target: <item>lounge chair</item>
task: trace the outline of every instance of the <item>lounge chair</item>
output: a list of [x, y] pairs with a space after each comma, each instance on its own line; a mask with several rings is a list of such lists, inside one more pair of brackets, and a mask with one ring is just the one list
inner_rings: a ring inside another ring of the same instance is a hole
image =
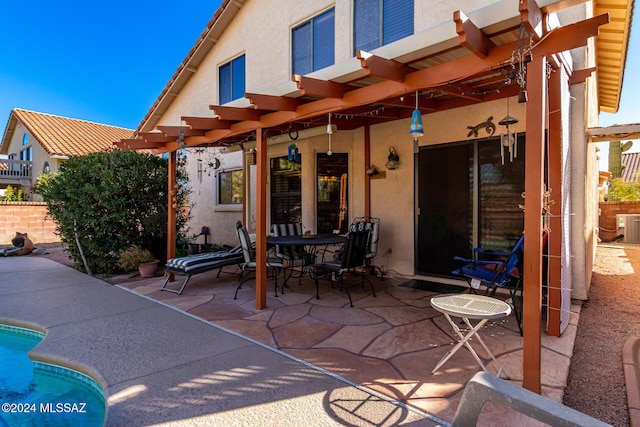
[[[208, 271], [218, 269], [218, 273], [216, 277], [219, 277], [223, 267], [234, 265], [239, 265], [244, 261], [242, 247], [239, 245], [229, 250], [209, 253], [204, 253], [183, 257], [171, 259], [167, 261], [165, 269], [167, 276], [161, 290], [182, 294], [190, 279], [194, 275]], [[166, 287], [171, 278], [171, 274], [187, 276], [179, 290], [168, 288]]]

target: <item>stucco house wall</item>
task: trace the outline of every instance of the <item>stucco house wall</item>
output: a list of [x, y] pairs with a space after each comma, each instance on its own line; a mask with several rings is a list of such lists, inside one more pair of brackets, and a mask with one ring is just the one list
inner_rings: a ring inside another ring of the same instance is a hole
[[[353, 1], [348, 0], [305, 2], [296, 2], [294, 7], [288, 7], [290, 2], [273, 0], [255, 1], [247, 0], [242, 6], [184, 88], [177, 93], [171, 104], [156, 125], [182, 126], [181, 116], [215, 117], [207, 105], [218, 103], [218, 68], [239, 55], [246, 54], [246, 92], [279, 95], [295, 92], [295, 84], [291, 80], [291, 28], [330, 7], [335, 7], [335, 65], [311, 74], [314, 78], [348, 81], [349, 76], [340, 74], [355, 61], [352, 44]], [[598, 174], [595, 159], [595, 148], [587, 144], [586, 127], [597, 123], [598, 105], [595, 79], [589, 77], [585, 83], [569, 85], [564, 74], [562, 94], [563, 118], [563, 189], [554, 189], [553, 199], [563, 208], [563, 284], [573, 286], [573, 298], [586, 299], [596, 243]], [[371, 180], [371, 216], [383, 218], [378, 253], [387, 269], [409, 276], [414, 275], [416, 204], [414, 141], [408, 136], [409, 118], [370, 127], [370, 163], [383, 170], [390, 146], [394, 146], [401, 159], [400, 168], [386, 172], [386, 179]], [[216, 149], [210, 148], [197, 155], [190, 149], [188, 168], [194, 188], [193, 231], [204, 225], [211, 226], [215, 242], [235, 244], [234, 224], [242, 217], [239, 207], [216, 206], [215, 170], [196, 183], [198, 157], [212, 156]], [[418, 141], [421, 146], [467, 140], [468, 128], [492, 117], [495, 124], [507, 114], [507, 99], [422, 115], [426, 134]], [[412, 54], [419, 58], [440, 42], [432, 37], [435, 29], [446, 35], [439, 40], [456, 39], [456, 34], [451, 15], [453, 8], [449, 2], [425, 2], [415, 1], [414, 35], [396, 42], [393, 46], [425, 46]], [[333, 152], [349, 152], [349, 219], [363, 214], [365, 202], [361, 189], [366, 179], [363, 148], [363, 128], [350, 131], [339, 130], [332, 135]], [[301, 153], [303, 170], [315, 170], [315, 153], [327, 151], [328, 138], [325, 134], [296, 142]], [[302, 222], [312, 230], [315, 223], [315, 181], [303, 178], [302, 199]], [[565, 53], [575, 70], [594, 66], [594, 50], [592, 42], [588, 48]], [[526, 127], [526, 105], [512, 98], [508, 100], [509, 114], [519, 119], [513, 130], [523, 132]], [[591, 2], [559, 13], [560, 23], [573, 22], [590, 16]], [[472, 14], [476, 11], [485, 11], [500, 3], [468, 0], [456, 3], [455, 8]], [[240, 169], [243, 163], [243, 153], [217, 154], [221, 160], [220, 170]], [[255, 168], [249, 168], [250, 197], [247, 201], [250, 229], [254, 218]], [[511, 19], [515, 16], [496, 17], [486, 13], [476, 13], [474, 23], [482, 28], [490, 22]], [[287, 144], [269, 145], [268, 158], [286, 155]], [[388, 56], [391, 48], [387, 45], [375, 50], [379, 56]], [[246, 98], [226, 104], [230, 106], [250, 106]]]

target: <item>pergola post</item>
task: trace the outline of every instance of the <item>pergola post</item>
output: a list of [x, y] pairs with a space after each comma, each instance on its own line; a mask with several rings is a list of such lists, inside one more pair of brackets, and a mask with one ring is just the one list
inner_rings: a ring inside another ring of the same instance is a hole
[[561, 87], [562, 67], [551, 74], [549, 81], [549, 151], [548, 155], [549, 185], [550, 196], [554, 203], [550, 206], [548, 249], [548, 281], [547, 298], [548, 302], [547, 333], [553, 336], [561, 336], [561, 328], [562, 291], [561, 274], [562, 236], [563, 219], [562, 214], [562, 181], [562, 146], [563, 140]]
[[256, 128], [256, 147], [257, 151], [256, 164], [256, 261], [257, 265], [256, 272], [256, 309], [262, 309], [266, 308], [266, 294], [267, 274], [266, 263], [267, 259], [266, 255], [267, 251], [266, 240], [267, 232], [266, 227], [267, 185], [267, 144], [265, 139], [262, 134], [262, 128]]
[[177, 159], [176, 150], [169, 152], [168, 161], [168, 202], [167, 235], [167, 259], [175, 258], [176, 252], [176, 238], [177, 208], [182, 208], [179, 206], [175, 207], [177, 200], [177, 191], [176, 187], [177, 181]]
[[547, 62], [545, 55], [537, 55], [534, 49], [532, 61], [527, 65], [527, 92], [529, 96], [526, 117], [525, 182], [524, 240], [523, 291], [523, 387], [537, 393], [541, 393], [541, 316], [542, 294], [542, 212], [545, 139], [545, 120], [547, 92], [546, 66]]

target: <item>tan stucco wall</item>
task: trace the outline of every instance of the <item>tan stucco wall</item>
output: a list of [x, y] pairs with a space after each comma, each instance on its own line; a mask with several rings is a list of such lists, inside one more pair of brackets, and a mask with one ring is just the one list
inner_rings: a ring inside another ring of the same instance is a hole
[[[336, 34], [335, 67], [314, 73], [318, 79], [354, 61], [352, 47], [352, 0], [305, 2], [274, 0], [252, 1], [248, 0], [219, 39], [186, 86], [175, 98], [157, 125], [181, 125], [180, 116], [214, 116], [207, 106], [218, 103], [218, 67], [241, 54], [246, 54], [246, 91], [251, 92], [280, 94], [279, 89], [295, 87], [291, 82], [290, 37], [292, 27], [334, 5], [336, 13]], [[415, 223], [415, 195], [413, 142], [408, 135], [409, 119], [371, 127], [371, 163], [383, 171], [390, 144], [395, 147], [401, 159], [400, 169], [386, 172], [386, 179], [371, 180], [371, 215], [383, 218], [378, 252], [386, 268], [407, 275], [413, 274]], [[572, 168], [570, 172], [572, 184], [571, 207], [575, 214], [571, 235], [574, 266], [577, 284], [589, 281], [592, 252], [594, 215], [589, 212], [593, 205], [585, 190], [592, 180], [584, 177], [591, 172], [592, 154], [585, 147], [585, 116], [594, 114], [592, 107], [584, 105], [585, 96], [592, 96], [593, 92], [571, 87], [571, 95], [576, 99], [571, 103], [571, 129], [564, 130], [570, 134]], [[485, 102], [477, 106], [444, 111], [423, 116], [426, 133], [419, 143], [425, 145], [466, 140], [469, 129], [493, 116], [497, 135], [503, 129], [496, 123], [507, 114], [507, 100]], [[239, 211], [221, 212], [215, 205], [215, 178], [205, 174], [193, 196], [197, 200], [192, 223], [195, 231], [203, 225], [210, 226], [214, 234], [219, 233], [220, 243], [235, 244], [234, 223], [241, 215]], [[362, 148], [363, 130], [339, 131], [333, 135], [333, 152], [349, 152], [349, 206], [350, 218], [364, 214], [364, 198], [361, 190], [366, 179]], [[432, 34], [429, 29], [439, 28], [445, 35], [455, 38], [455, 27], [452, 23], [452, 7], [450, 2], [440, 0], [433, 2], [415, 2], [415, 35], [400, 42], [407, 44], [431, 40]], [[296, 141], [303, 159], [303, 170], [315, 170], [315, 153], [327, 150], [327, 136]], [[315, 225], [315, 181], [306, 179], [303, 183], [303, 225]], [[464, 10], [480, 27], [487, 25], [473, 13], [491, 7], [485, 0], [457, 2], [455, 9]], [[513, 130], [523, 132], [526, 125], [526, 106], [510, 99], [509, 114], [519, 119]], [[236, 168], [242, 165], [241, 154], [222, 155], [223, 168]], [[269, 157], [285, 155], [287, 144], [269, 147]], [[578, 56], [574, 68], [584, 68], [585, 61]], [[247, 100], [238, 100], [230, 104], [236, 106], [249, 105]], [[194, 183], [195, 162], [190, 162], [189, 168]], [[255, 209], [249, 204], [249, 226]], [[488, 136], [482, 128], [478, 138]], [[379, 52], [385, 52], [390, 49], [384, 46]], [[252, 185], [252, 199], [256, 192]], [[385, 254], [390, 247], [393, 254]]]

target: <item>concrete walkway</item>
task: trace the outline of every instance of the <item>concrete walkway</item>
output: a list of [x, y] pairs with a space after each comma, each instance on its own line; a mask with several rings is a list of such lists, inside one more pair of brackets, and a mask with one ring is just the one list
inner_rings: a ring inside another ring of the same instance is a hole
[[261, 344], [223, 330], [210, 323], [182, 313], [165, 305], [104, 282], [47, 259], [35, 257], [1, 257], [0, 262], [0, 323], [46, 330], [47, 336], [30, 354], [32, 358], [72, 368], [90, 375], [103, 384], [108, 402], [106, 425], [113, 426], [250, 426], [257, 425], [272, 426], [393, 425], [434, 426], [442, 424], [439, 420], [397, 403]]

